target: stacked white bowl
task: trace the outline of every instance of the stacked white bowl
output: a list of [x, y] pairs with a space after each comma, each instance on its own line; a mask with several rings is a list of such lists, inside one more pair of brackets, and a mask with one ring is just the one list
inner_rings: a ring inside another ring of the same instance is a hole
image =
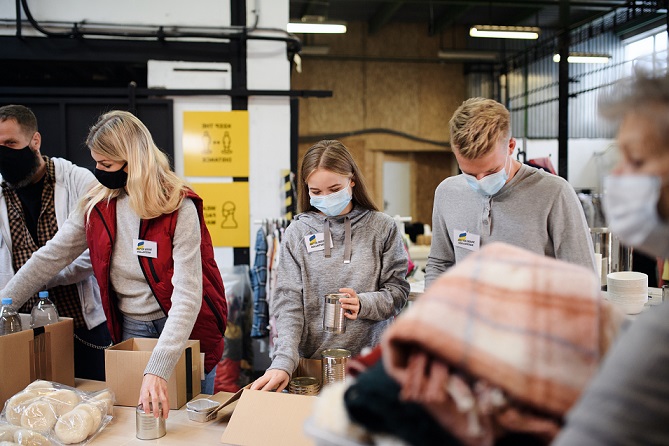
[[618, 306], [627, 314], [639, 314], [643, 309], [645, 304], [648, 300], [648, 276], [644, 273], [629, 271], [621, 271], [607, 274], [607, 297], [610, 302]]

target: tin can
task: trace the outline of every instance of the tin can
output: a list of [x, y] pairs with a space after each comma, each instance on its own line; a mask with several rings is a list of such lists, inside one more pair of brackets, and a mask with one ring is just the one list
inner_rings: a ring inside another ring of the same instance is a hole
[[338, 334], [346, 333], [346, 322], [345, 311], [341, 305], [340, 299], [347, 297], [347, 294], [341, 293], [325, 294], [324, 304], [323, 329], [327, 332]]
[[147, 414], [144, 412], [143, 405], [141, 404], [136, 407], [136, 438], [143, 440], [151, 440], [163, 437], [166, 433], [166, 429], [165, 420], [162, 415], [162, 410], [159, 418], [155, 418], [152, 411]]
[[322, 351], [321, 355], [322, 357], [322, 385], [324, 386], [330, 383], [340, 381], [345, 381], [346, 375], [345, 371], [347, 362], [351, 356], [351, 352], [345, 349], [327, 349]]
[[308, 376], [303, 377], [297, 377], [292, 379], [289, 383], [288, 389], [290, 394], [313, 395], [317, 395], [320, 389], [320, 385], [318, 379], [314, 377]]

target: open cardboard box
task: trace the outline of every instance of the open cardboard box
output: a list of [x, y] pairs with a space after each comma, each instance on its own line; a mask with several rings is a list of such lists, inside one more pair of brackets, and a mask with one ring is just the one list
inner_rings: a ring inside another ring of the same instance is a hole
[[242, 393], [222, 436], [221, 443], [228, 445], [251, 446], [264, 446], [268, 445], [279, 446], [299, 446], [314, 445], [313, 441], [305, 435], [303, 427], [305, 420], [312, 414], [312, 406], [316, 397], [292, 394], [242, 389]]
[[74, 387], [74, 361], [73, 320], [69, 318], [60, 318], [58, 322], [44, 327], [30, 329], [30, 315], [20, 314], [23, 329], [21, 332], [0, 336], [0, 408], [4, 405], [5, 401], [36, 379], [42, 379]]
[[[141, 338], [132, 338], [113, 346], [105, 351], [105, 370], [107, 386], [113, 391], [116, 399], [115, 404], [122, 406], [136, 406], [138, 401], [145, 368], [159, 339]], [[188, 340], [184, 351], [178, 361], [173, 372], [168, 381], [168, 395], [170, 403], [170, 409], [179, 409], [194, 397], [201, 393], [200, 344], [198, 340]]]

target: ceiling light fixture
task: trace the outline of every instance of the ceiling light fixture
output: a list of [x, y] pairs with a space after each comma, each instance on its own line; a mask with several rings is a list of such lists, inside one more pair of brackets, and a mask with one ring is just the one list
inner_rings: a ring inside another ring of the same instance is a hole
[[538, 39], [540, 31], [539, 27], [511, 26], [474, 25], [470, 29], [470, 36], [475, 37], [495, 38], [516, 39], [526, 39], [530, 40], [534, 39]]
[[446, 60], [469, 62], [496, 62], [499, 58], [499, 53], [488, 51], [464, 50], [439, 50], [437, 56], [438, 58]]
[[346, 24], [336, 23], [319, 23], [297, 22], [292, 22], [287, 24], [287, 31], [294, 34], [305, 33], [314, 33], [337, 34], [346, 33], [347, 29]]
[[[567, 59], [568, 63], [596, 63], [603, 64], [608, 63], [611, 58], [611, 56], [607, 54], [580, 53], [577, 52], [570, 52]], [[560, 62], [560, 54], [554, 54], [553, 59], [554, 62]]]

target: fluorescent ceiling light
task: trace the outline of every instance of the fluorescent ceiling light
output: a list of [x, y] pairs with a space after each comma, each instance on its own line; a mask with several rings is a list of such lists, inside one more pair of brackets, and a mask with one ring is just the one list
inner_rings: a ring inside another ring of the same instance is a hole
[[541, 30], [537, 27], [505, 26], [475, 25], [470, 28], [470, 36], [475, 37], [497, 38], [516, 39], [537, 39]]
[[437, 56], [438, 58], [447, 60], [462, 61], [482, 61], [493, 62], [498, 60], [499, 56], [497, 52], [468, 50], [439, 50]]
[[[604, 54], [578, 53], [571, 52], [573, 53], [569, 53], [568, 60], [567, 58], [568, 63], [599, 63], [601, 64], [608, 63], [611, 57], [610, 55]], [[554, 62], [560, 62], [560, 54], [554, 54], [553, 59]]]
[[346, 33], [347, 29], [346, 25], [333, 23], [316, 23], [296, 22], [292, 22], [287, 24], [287, 31], [290, 33], [325, 33], [329, 34]]

